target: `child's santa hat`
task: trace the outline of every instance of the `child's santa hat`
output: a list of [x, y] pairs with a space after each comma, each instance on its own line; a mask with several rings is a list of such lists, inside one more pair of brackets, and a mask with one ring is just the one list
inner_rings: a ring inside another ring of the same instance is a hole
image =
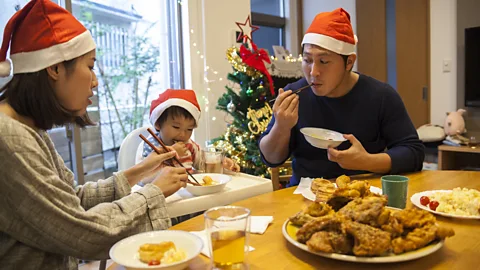
[[7, 52], [10, 47], [10, 58], [13, 65], [13, 74], [35, 72], [41, 70], [58, 63], [76, 58], [95, 49], [96, 45], [90, 33], [71, 13], [54, 3], [48, 0], [32, 0], [23, 8], [14, 14], [5, 27], [2, 45], [0, 49], [0, 77], [5, 77], [10, 75], [10, 63], [7, 59]]
[[175, 106], [181, 107], [188, 111], [192, 116], [197, 124], [199, 120], [201, 112], [200, 107], [197, 101], [195, 93], [193, 90], [182, 90], [168, 89], [160, 94], [159, 97], [151, 102], [150, 115], [150, 121], [153, 127], [164, 111], [170, 107]]
[[305, 43], [316, 45], [342, 55], [348, 55], [355, 54], [355, 50], [358, 40], [356, 36], [354, 35], [350, 20], [350, 15], [344, 9], [340, 8], [330, 12], [318, 13], [307, 30], [302, 41], [302, 45], [307, 44]]

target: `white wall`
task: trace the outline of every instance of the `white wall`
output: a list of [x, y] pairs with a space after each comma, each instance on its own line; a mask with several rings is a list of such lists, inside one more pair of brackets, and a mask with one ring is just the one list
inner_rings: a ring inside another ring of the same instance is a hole
[[[480, 1], [476, 0], [457, 0], [457, 7], [457, 61], [458, 65], [456, 70], [457, 72], [457, 108], [464, 108], [465, 67], [464, 68], [465, 60], [465, 36], [464, 32], [465, 28], [476, 27], [480, 26], [480, 17], [478, 13], [480, 10]], [[476, 136], [477, 140], [480, 139], [480, 108], [467, 108], [466, 124], [468, 132], [472, 136]]]
[[[446, 113], [457, 109], [457, 22], [457, 0], [435, 0], [430, 2], [430, 73], [431, 91], [430, 107], [431, 123], [436, 124], [443, 125]], [[443, 60], [451, 60], [451, 72], [447, 73], [443, 73]]]
[[[186, 87], [195, 90], [202, 110], [201, 120], [194, 134], [196, 142], [204, 147], [206, 141], [224, 134], [227, 124], [224, 120], [226, 114], [215, 109], [218, 99], [225, 91], [225, 86], [229, 83], [225, 76], [233, 70], [226, 58], [226, 50], [235, 44], [235, 32], [238, 28], [235, 22], [244, 22], [250, 12], [250, 0], [237, 1], [233, 0], [199, 0], [197, 1], [188, 1], [188, 16], [182, 24], [190, 29], [184, 29], [184, 41], [187, 48], [185, 60], [191, 63], [186, 63], [185, 69], [187, 81]], [[208, 82], [204, 81], [206, 76]]]
[[[342, 8], [350, 14], [350, 18], [353, 30], [356, 35], [356, 1], [354, 0], [303, 0], [303, 8], [302, 19], [303, 33], [305, 33], [308, 28], [316, 15], [321, 12], [332, 11], [338, 8]], [[352, 70], [357, 70], [357, 64], [356, 62]], [[360, 43], [361, 41], [361, 37], [358, 37]]]

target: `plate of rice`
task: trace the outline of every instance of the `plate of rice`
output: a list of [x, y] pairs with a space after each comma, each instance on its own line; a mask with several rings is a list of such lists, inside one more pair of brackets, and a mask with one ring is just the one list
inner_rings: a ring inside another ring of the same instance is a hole
[[438, 190], [426, 191], [414, 194], [411, 198], [411, 202], [418, 207], [438, 215], [449, 217], [465, 219], [480, 219], [480, 190], [457, 187], [452, 190]]

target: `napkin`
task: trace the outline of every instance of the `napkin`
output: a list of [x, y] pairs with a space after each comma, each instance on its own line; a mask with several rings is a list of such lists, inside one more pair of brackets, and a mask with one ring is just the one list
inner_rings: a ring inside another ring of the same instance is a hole
[[[263, 234], [266, 230], [268, 228], [269, 224], [273, 222], [273, 216], [251, 216], [250, 219], [250, 227], [249, 231], [250, 233], [259, 234]], [[228, 227], [232, 225], [231, 221], [227, 222], [221, 221], [224, 220], [228, 220], [233, 218], [229, 217], [221, 216], [222, 217], [218, 217], [218, 221], [215, 221], [214, 226], [215, 226], [219, 228], [224, 227]], [[240, 224], [239, 227], [243, 221], [239, 220], [240, 221], [236, 221]]]
[[299, 185], [298, 185], [293, 194], [302, 194], [304, 190], [310, 189], [311, 184], [313, 180], [313, 178], [301, 178], [300, 181]]
[[[201, 251], [202, 254], [208, 257], [210, 257], [209, 245], [208, 243], [207, 232], [204, 230], [200, 231], [191, 231], [190, 233], [194, 234], [200, 237], [203, 242], [203, 247]], [[255, 250], [256, 249], [250, 246], [248, 248], [248, 252]]]

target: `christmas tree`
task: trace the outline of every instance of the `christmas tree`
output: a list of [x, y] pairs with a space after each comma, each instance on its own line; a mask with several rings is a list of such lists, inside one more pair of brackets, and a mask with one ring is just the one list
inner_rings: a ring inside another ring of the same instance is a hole
[[269, 102], [274, 96], [274, 91], [272, 79], [265, 65], [265, 62], [270, 63], [270, 59], [266, 51], [258, 48], [251, 38], [244, 34], [240, 37], [244, 41], [240, 48], [232, 47], [227, 50], [227, 58], [232, 67], [233, 71], [228, 74], [227, 78], [231, 83], [225, 87], [226, 91], [219, 99], [216, 108], [227, 113], [233, 120], [227, 126], [227, 130], [225, 134], [219, 138], [212, 140], [213, 145], [217, 148], [223, 149], [227, 156], [231, 158], [239, 164], [242, 172], [263, 177], [270, 177], [269, 168], [262, 163], [258, 146], [258, 140], [260, 136], [265, 130], [272, 117], [272, 109]]

